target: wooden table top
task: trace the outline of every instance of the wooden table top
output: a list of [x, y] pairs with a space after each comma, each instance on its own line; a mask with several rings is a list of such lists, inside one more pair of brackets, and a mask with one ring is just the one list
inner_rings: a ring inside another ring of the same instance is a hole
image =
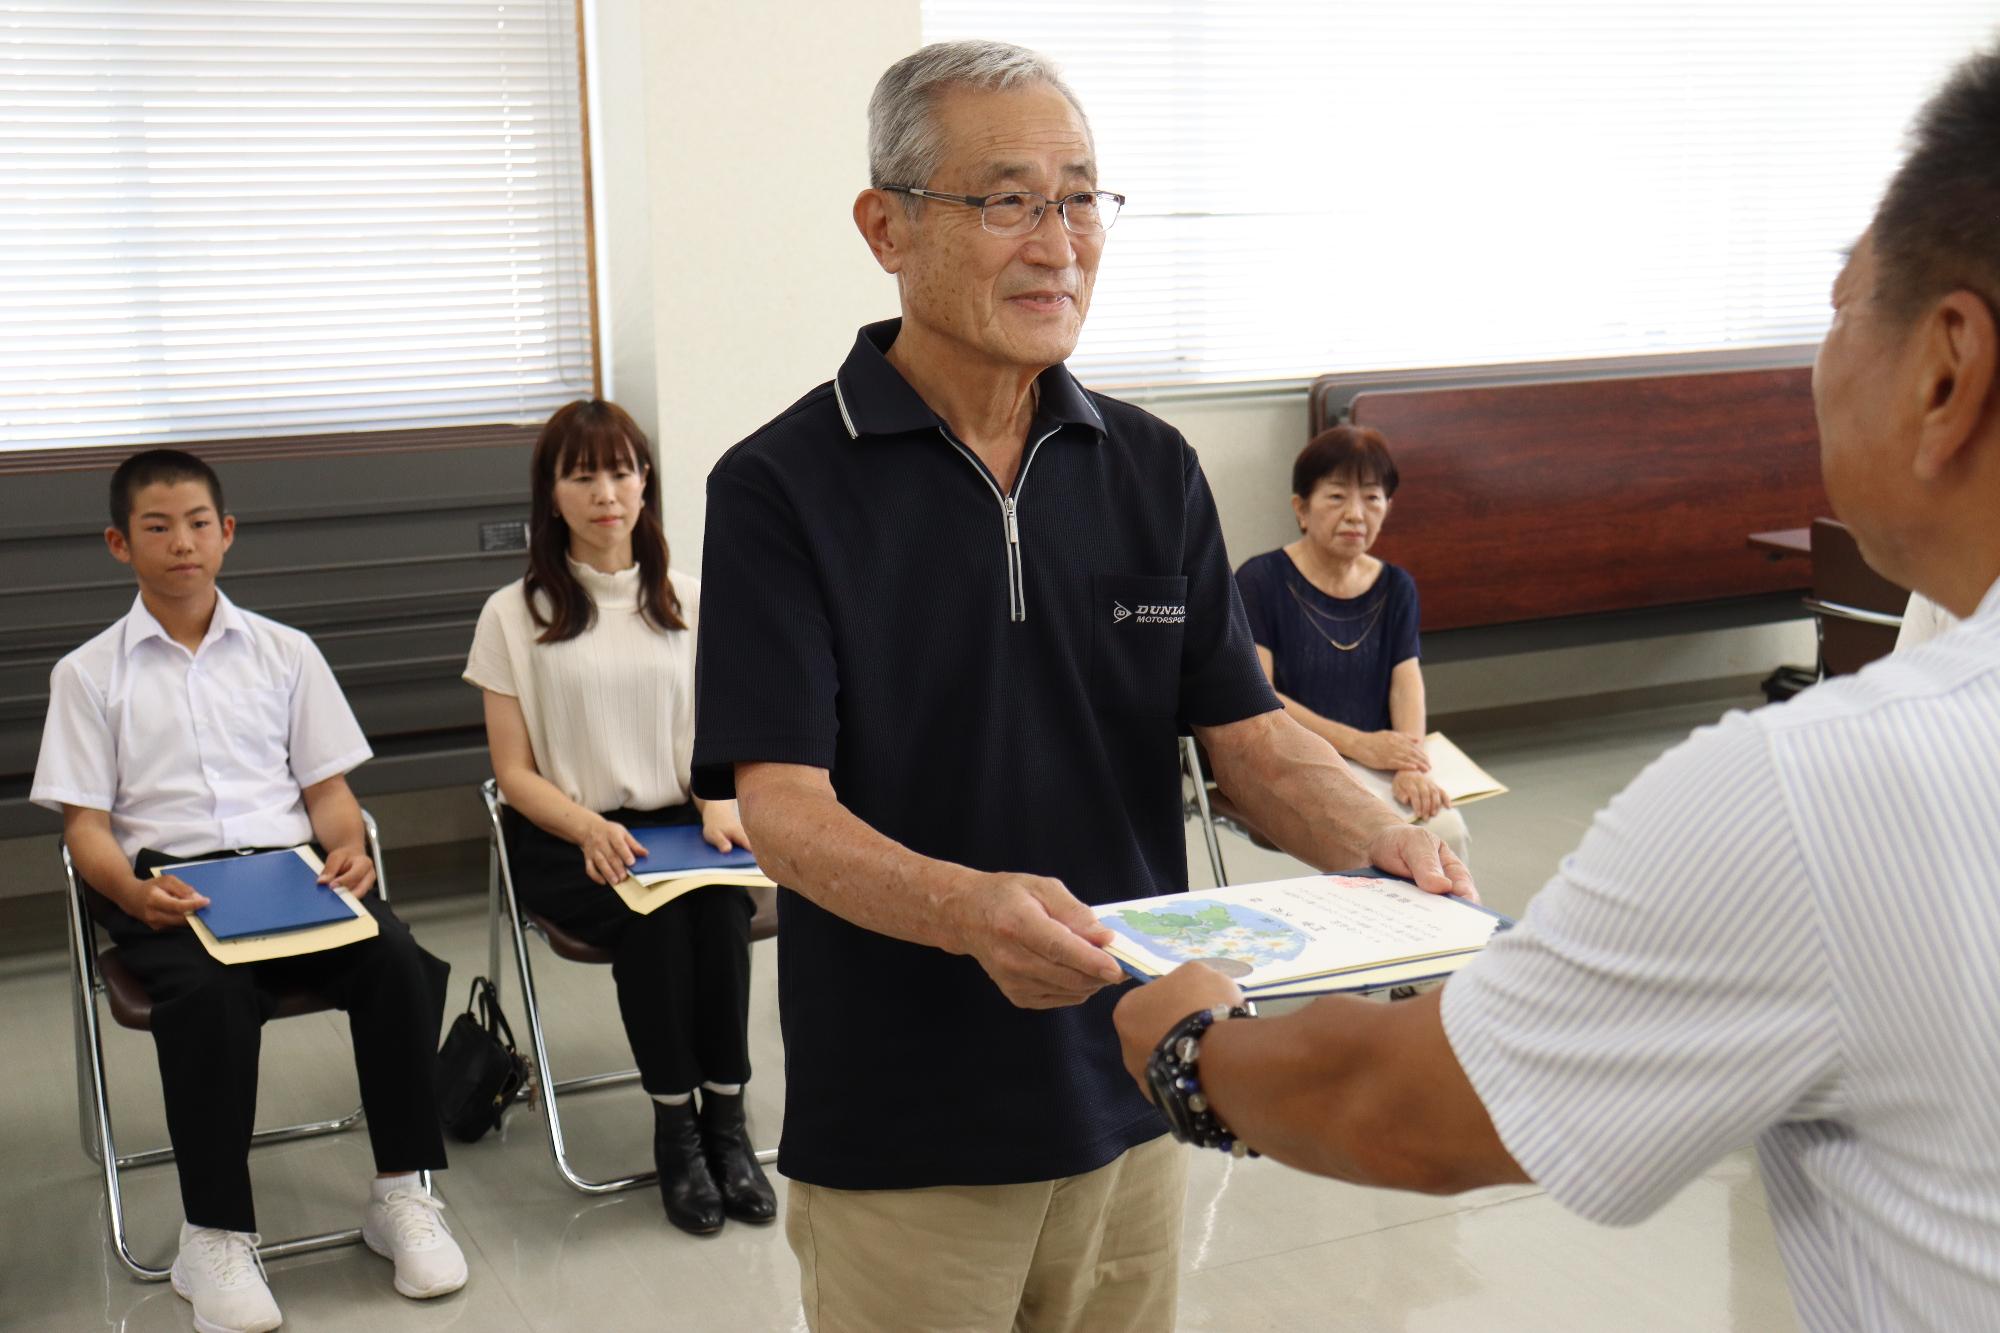
[[1747, 539], [1749, 547], [1768, 552], [1774, 559], [1786, 556], [1810, 556], [1810, 527], [1793, 528], [1753, 533]]

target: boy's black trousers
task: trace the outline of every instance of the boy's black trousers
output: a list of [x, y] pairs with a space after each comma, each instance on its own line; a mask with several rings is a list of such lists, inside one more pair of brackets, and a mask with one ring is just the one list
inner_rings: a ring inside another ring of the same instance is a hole
[[[255, 1116], [261, 1029], [285, 991], [308, 988], [348, 1014], [362, 1102], [377, 1171], [402, 1172], [443, 1169], [447, 1162], [432, 1082], [450, 968], [420, 946], [373, 891], [360, 900], [379, 923], [376, 938], [331, 950], [256, 963], [223, 965], [212, 958], [187, 925], [155, 931], [94, 892], [92, 910], [118, 947], [119, 957], [149, 994], [168, 1131], [175, 1154], [186, 1219], [191, 1225], [247, 1232], [256, 1230], [248, 1157]], [[157, 865], [200, 858], [169, 857], [145, 849], [134, 864], [142, 879]]]

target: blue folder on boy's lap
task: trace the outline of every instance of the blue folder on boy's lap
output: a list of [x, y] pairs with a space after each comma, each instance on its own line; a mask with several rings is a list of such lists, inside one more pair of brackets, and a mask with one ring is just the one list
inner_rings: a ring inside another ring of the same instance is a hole
[[317, 883], [318, 872], [294, 850], [283, 850], [166, 867], [160, 873], [175, 875], [211, 901], [196, 913], [216, 939], [221, 941], [293, 931], [354, 918], [353, 909], [332, 889]]
[[630, 867], [630, 874], [635, 877], [673, 873], [694, 870], [757, 870], [754, 854], [740, 846], [727, 852], [718, 851], [704, 839], [699, 825], [633, 827], [629, 828], [631, 836], [647, 849], [647, 854]]

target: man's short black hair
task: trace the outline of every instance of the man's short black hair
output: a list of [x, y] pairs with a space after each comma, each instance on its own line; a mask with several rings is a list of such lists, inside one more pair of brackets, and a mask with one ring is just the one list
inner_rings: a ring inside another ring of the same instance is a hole
[[1874, 221], [1873, 240], [1877, 260], [1876, 299], [1895, 314], [1910, 318], [1946, 293], [1962, 289], [1977, 293], [2000, 318], [2000, 46], [1977, 54], [1957, 68], [1922, 110], [1912, 131], [1910, 153], [1890, 183]]
[[218, 519], [226, 512], [220, 480], [214, 470], [200, 458], [179, 450], [155, 449], [136, 454], [124, 460], [112, 474], [109, 491], [109, 509], [112, 525], [127, 535], [135, 495], [141, 489], [151, 484], [199, 481], [207, 485]]

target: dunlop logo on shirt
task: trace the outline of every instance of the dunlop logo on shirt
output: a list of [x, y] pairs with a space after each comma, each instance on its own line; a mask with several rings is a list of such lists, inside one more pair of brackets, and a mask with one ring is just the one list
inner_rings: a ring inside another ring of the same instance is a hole
[[1135, 624], [1169, 625], [1182, 624], [1185, 620], [1185, 604], [1140, 604], [1133, 608], [1128, 608], [1120, 602], [1113, 601], [1112, 617], [1114, 623], [1121, 624], [1129, 619]]

